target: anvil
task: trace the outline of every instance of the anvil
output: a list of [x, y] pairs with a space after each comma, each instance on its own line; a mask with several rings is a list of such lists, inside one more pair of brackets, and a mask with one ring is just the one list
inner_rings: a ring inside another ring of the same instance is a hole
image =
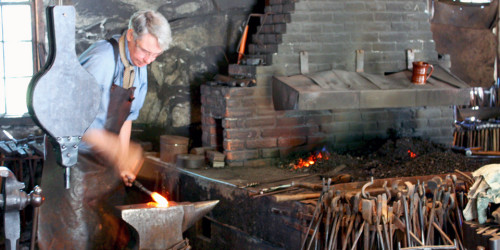
[[118, 206], [116, 207], [120, 212], [121, 218], [135, 229], [139, 235], [139, 249], [168, 249], [182, 241], [182, 233], [190, 227], [197, 221], [213, 209], [219, 200], [211, 201], [193, 202], [185, 202], [177, 203], [170, 201], [168, 207], [162, 207], [156, 206], [156, 203], [148, 203]]

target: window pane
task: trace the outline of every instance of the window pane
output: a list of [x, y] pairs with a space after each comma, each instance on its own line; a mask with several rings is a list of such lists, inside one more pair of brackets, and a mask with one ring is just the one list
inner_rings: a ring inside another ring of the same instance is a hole
[[29, 1], [23, 0], [1, 0], [0, 2], [5, 3], [19, 3], [28, 2], [29, 4]]
[[5, 81], [4, 77], [0, 78], [0, 114], [5, 114], [5, 89], [4, 87]]
[[5, 42], [5, 77], [19, 77], [32, 76], [33, 70], [32, 46], [31, 42]]
[[491, 3], [491, 0], [460, 0], [460, 2], [469, 3]]
[[6, 81], [6, 94], [5, 92], [7, 107], [7, 116], [20, 116], [27, 112], [27, 108], [26, 99], [27, 88], [31, 79], [30, 77], [25, 77], [23, 78], [7, 78]]
[[[4, 43], [0, 41], [0, 78], [4, 78], [4, 70], [3, 51], [4, 51], [3, 49]], [[3, 85], [0, 86], [1, 87], [3, 87]]]
[[29, 5], [3, 5], [2, 8], [3, 19], [4, 41], [32, 40], [31, 23], [31, 9]]

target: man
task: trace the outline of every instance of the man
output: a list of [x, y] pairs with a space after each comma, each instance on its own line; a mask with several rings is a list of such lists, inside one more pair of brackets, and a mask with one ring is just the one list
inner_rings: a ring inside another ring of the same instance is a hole
[[131, 247], [130, 234], [124, 223], [113, 214], [115, 205], [123, 205], [124, 186], [120, 184], [120, 179], [126, 185], [130, 187], [143, 162], [142, 150], [140, 146], [130, 141], [132, 123], [138, 116], [147, 92], [147, 66], [168, 48], [172, 40], [169, 22], [157, 11], [139, 11], [130, 18], [128, 30], [122, 35], [115, 35], [110, 39], [96, 42], [80, 56], [80, 62], [85, 69], [96, 78], [102, 92], [100, 107], [97, 117], [85, 133], [80, 146], [78, 162], [71, 170], [71, 186], [69, 190], [64, 189], [61, 178], [61, 168], [56, 165], [50, 149], [42, 175], [42, 186], [46, 200], [40, 209], [39, 224], [39, 245], [41, 249], [110, 249]]

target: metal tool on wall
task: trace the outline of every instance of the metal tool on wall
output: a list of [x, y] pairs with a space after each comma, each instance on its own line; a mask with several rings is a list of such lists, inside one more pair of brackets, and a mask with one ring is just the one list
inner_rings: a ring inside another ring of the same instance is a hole
[[70, 167], [77, 163], [78, 146], [84, 133], [96, 117], [100, 102], [101, 92], [96, 81], [80, 64], [77, 59], [75, 49], [75, 10], [73, 6], [49, 6], [46, 11], [49, 46], [49, 54], [44, 68], [35, 75], [29, 84], [27, 98], [29, 112], [33, 119], [46, 133], [50, 135], [52, 144], [57, 156], [58, 163], [65, 169], [65, 187], [69, 188]]

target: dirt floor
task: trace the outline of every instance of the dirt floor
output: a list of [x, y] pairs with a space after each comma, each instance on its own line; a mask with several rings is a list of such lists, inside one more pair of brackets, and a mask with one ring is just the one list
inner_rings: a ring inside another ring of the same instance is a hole
[[[372, 176], [376, 179], [406, 176], [413, 176], [452, 173], [457, 169], [464, 172], [471, 172], [486, 164], [490, 163], [490, 159], [466, 157], [464, 153], [458, 153], [445, 146], [416, 138], [401, 138], [382, 141], [374, 141], [361, 151], [353, 152], [338, 153], [324, 149], [314, 153], [299, 153], [281, 162], [280, 167], [288, 170], [305, 173], [325, 173], [334, 169], [343, 164], [347, 166], [338, 173], [350, 174], [352, 177], [352, 181], [362, 181], [369, 180]], [[307, 159], [317, 160], [314, 164], [307, 167], [295, 169], [300, 163], [300, 159], [304, 160]], [[321, 159], [317, 153], [321, 153]]]

